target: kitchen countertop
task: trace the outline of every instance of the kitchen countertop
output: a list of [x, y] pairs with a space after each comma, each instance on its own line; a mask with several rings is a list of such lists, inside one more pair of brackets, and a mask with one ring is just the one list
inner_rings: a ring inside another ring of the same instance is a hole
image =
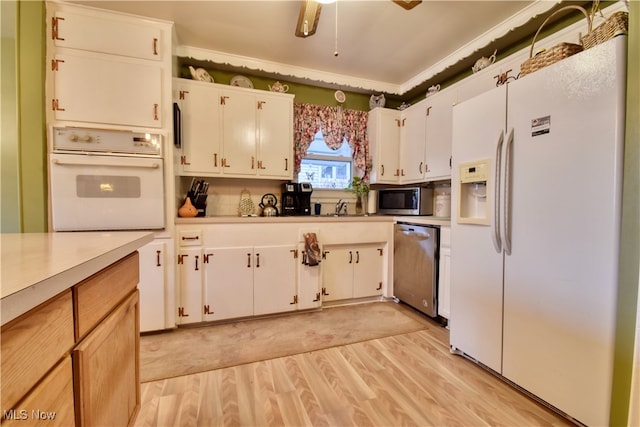
[[0, 284], [0, 313], [2, 325], [69, 288], [138, 249], [153, 240], [154, 234], [150, 232], [138, 231], [120, 231], [116, 232], [74, 232], [40, 233], [0, 234], [1, 279]]
[[179, 225], [188, 224], [230, 224], [253, 223], [320, 223], [343, 222], [408, 222], [420, 224], [431, 225], [450, 226], [450, 218], [441, 218], [430, 216], [401, 216], [379, 215], [347, 215], [343, 216], [323, 215], [318, 216], [310, 215], [306, 216], [250, 217], [230, 216], [200, 217], [190, 218], [176, 218], [175, 224]]

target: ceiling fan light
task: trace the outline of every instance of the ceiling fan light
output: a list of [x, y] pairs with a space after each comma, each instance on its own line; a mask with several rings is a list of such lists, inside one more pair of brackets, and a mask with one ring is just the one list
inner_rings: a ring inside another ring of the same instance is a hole
[[300, 6], [300, 11], [295, 31], [295, 35], [299, 37], [307, 37], [313, 35], [316, 31], [322, 6], [321, 4], [313, 0], [302, 0]]
[[317, 2], [323, 4], [330, 4], [336, 2], [336, 0], [314, 0]]

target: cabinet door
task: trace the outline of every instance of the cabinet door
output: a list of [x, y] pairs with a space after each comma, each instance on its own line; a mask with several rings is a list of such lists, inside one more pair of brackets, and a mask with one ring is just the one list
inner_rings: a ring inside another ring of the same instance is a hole
[[314, 266], [310, 266], [306, 263], [305, 244], [299, 244], [298, 247], [299, 258], [297, 259], [298, 277], [298, 284], [297, 288], [298, 302], [297, 308], [300, 310], [307, 309], [316, 308], [321, 305], [322, 269], [322, 263]]
[[182, 127], [182, 155], [180, 163], [183, 171], [204, 174], [220, 174], [221, 153], [220, 149], [221, 139], [220, 112], [220, 91], [208, 83], [184, 81], [182, 79], [178, 85], [177, 98], [181, 109]]
[[353, 297], [356, 298], [379, 295], [382, 295], [383, 275], [383, 255], [382, 248], [377, 247], [361, 246], [353, 249], [354, 253], [354, 268], [353, 291]]
[[258, 112], [258, 176], [291, 179], [293, 175], [293, 99], [288, 96], [269, 94], [265, 93], [258, 96], [257, 104]]
[[157, 60], [162, 60], [162, 31], [157, 27], [153, 26], [142, 20], [138, 19], [134, 22], [132, 18], [113, 15], [105, 13], [99, 15], [93, 12], [57, 10], [52, 19], [52, 38], [55, 46], [144, 59]]
[[452, 131], [452, 121], [453, 105], [456, 95], [454, 91], [447, 91], [430, 97], [427, 106], [426, 131], [426, 166], [425, 177], [427, 180], [442, 179], [449, 179], [451, 175], [451, 153]]
[[222, 91], [220, 100], [222, 113], [222, 141], [223, 155], [222, 174], [229, 175], [254, 176], [257, 170], [256, 145], [256, 124], [257, 102], [254, 94], [242, 91]]
[[238, 247], [236, 248], [208, 248], [204, 250], [204, 320], [209, 321], [250, 316], [254, 314], [254, 300], [253, 289], [254, 285], [253, 262], [253, 249], [249, 247]]
[[138, 306], [138, 291], [135, 291], [121, 304], [84, 339], [73, 351], [73, 363], [76, 386], [76, 404], [77, 418], [82, 426], [125, 426], [131, 424], [140, 404], [139, 373], [138, 369], [139, 353]]
[[178, 323], [183, 324], [201, 322], [203, 318], [202, 279], [202, 256], [200, 247], [181, 250], [178, 255], [178, 280], [179, 282]]
[[389, 183], [393, 184], [398, 183], [399, 179], [400, 128], [401, 123], [400, 112], [393, 110], [381, 108], [376, 108], [369, 113], [368, 124], [368, 134], [372, 157], [373, 165], [373, 169], [370, 174], [371, 183]]
[[450, 284], [451, 256], [450, 233], [450, 227], [441, 227], [439, 261], [438, 284], [438, 315], [448, 319], [450, 318]]
[[330, 247], [323, 251], [323, 301], [331, 301], [353, 298], [353, 264], [355, 260], [355, 251], [350, 248]]
[[411, 183], [420, 182], [424, 180], [425, 162], [426, 112], [424, 103], [420, 102], [404, 110], [402, 116], [400, 159], [400, 182], [405, 183]]
[[[140, 293], [140, 328], [141, 332], [165, 329], [167, 326], [165, 322], [165, 309], [167, 302], [167, 297], [169, 290], [167, 286], [167, 265], [168, 267], [167, 250], [168, 244], [172, 244], [172, 239], [166, 239], [162, 240], [156, 240], [142, 247], [138, 250], [139, 256], [140, 280], [138, 286]], [[175, 309], [171, 306], [171, 310]]]
[[18, 406], [11, 407], [15, 413], [3, 408], [2, 427], [18, 427], [22, 426], [37, 427], [75, 427], [74, 399], [73, 390], [73, 375], [71, 357], [67, 355], [21, 400]]
[[296, 245], [281, 245], [279, 246], [255, 246], [254, 251], [254, 315], [258, 315], [296, 310], [297, 306], [295, 302], [296, 290], [296, 261], [294, 257]]
[[154, 64], [112, 57], [108, 59], [101, 57], [58, 54], [54, 58], [53, 84], [54, 92], [51, 107], [54, 111], [56, 120], [62, 120], [150, 127], [162, 127], [161, 111], [162, 77], [162, 69]]

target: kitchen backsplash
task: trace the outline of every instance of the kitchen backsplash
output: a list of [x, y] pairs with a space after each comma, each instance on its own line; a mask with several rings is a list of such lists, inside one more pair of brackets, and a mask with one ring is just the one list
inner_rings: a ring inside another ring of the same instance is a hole
[[[281, 200], [282, 184], [288, 181], [227, 178], [209, 178], [181, 176], [177, 178], [176, 187], [178, 198], [176, 202], [176, 211], [182, 205], [193, 180], [204, 180], [209, 183], [206, 212], [206, 216], [237, 216], [242, 191], [246, 189], [251, 194], [251, 198], [256, 208], [256, 215], [260, 215], [259, 204], [264, 194], [270, 193], [275, 195], [278, 200], [277, 210], [281, 211]], [[321, 214], [333, 213], [336, 203], [341, 199], [348, 200], [348, 213], [355, 213], [355, 196], [347, 192], [330, 190], [315, 190], [312, 194], [311, 203], [321, 203], [322, 207]]]

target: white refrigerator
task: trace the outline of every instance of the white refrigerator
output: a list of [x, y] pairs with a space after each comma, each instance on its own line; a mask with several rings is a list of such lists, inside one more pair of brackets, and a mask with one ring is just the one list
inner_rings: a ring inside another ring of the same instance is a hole
[[451, 299], [450, 342], [452, 351], [466, 355], [586, 425], [607, 425], [609, 421], [615, 337], [622, 168], [624, 138], [626, 37], [621, 36], [455, 106], [453, 120]]

